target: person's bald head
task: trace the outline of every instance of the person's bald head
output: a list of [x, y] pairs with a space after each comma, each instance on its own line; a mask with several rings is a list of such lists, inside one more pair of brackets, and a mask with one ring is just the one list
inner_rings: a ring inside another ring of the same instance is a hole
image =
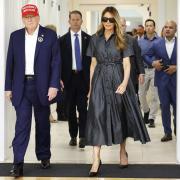
[[123, 32], [125, 33], [126, 31], [126, 26], [127, 28], [126, 23], [126, 19], [123, 17], [120, 18], [120, 23], [122, 27]]
[[177, 30], [177, 26], [176, 22], [172, 20], [167, 20], [169, 21], [166, 21], [164, 28], [164, 34], [166, 38], [170, 40], [174, 37]]
[[175, 21], [173, 20], [168, 20], [167, 22], [166, 20], [165, 26], [167, 24], [171, 24], [171, 26], [173, 26], [177, 31], [177, 25]]

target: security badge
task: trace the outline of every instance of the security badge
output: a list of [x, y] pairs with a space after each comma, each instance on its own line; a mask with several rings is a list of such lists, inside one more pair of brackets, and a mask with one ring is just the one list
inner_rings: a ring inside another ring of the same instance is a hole
[[42, 33], [40, 37], [38, 37], [38, 42], [41, 42], [39, 43], [43, 42], [44, 38], [43, 40], [44, 35]]

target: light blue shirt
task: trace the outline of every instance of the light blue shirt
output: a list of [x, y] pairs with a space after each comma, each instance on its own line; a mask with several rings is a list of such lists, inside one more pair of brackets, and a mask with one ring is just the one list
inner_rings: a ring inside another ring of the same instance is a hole
[[151, 39], [148, 39], [146, 34], [145, 36], [144, 34], [144, 38], [143, 36], [142, 38], [138, 40], [138, 43], [141, 49], [141, 56], [142, 56], [144, 61], [144, 65], [150, 67], [152, 66], [152, 63], [155, 57], [154, 55], [153, 48], [153, 43], [159, 40], [161, 38], [156, 35]]

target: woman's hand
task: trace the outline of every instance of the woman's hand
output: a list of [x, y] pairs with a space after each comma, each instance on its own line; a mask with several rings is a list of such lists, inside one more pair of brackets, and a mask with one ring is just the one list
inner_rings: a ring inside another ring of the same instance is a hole
[[89, 91], [87, 95], [88, 100], [90, 98], [91, 90], [90, 88]]
[[116, 93], [121, 94], [123, 94], [126, 90], [127, 85], [125, 83], [121, 83], [118, 87], [116, 91]]
[[116, 93], [121, 94], [123, 94], [126, 90], [126, 89], [128, 82], [130, 74], [130, 66], [131, 66], [130, 62], [130, 58], [129, 57], [125, 57], [124, 59], [123, 57], [123, 64], [124, 74], [124, 78], [122, 82], [118, 87], [116, 91]]

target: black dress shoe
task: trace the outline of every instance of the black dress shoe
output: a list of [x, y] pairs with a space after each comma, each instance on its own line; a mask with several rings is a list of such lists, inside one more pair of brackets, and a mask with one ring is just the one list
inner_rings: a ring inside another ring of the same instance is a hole
[[79, 148], [85, 148], [85, 138], [80, 138], [79, 143]]
[[69, 143], [70, 146], [76, 146], [77, 144], [77, 139], [75, 138], [71, 138], [70, 142]]
[[145, 124], [149, 124], [149, 118], [150, 108], [149, 111], [144, 113], [144, 120]]
[[17, 163], [19, 164], [14, 164], [11, 170], [10, 171], [10, 175], [16, 178], [23, 176], [23, 163]]
[[166, 134], [161, 138], [161, 142], [166, 142], [172, 140], [172, 135], [170, 134]]
[[96, 172], [90, 171], [89, 173], [89, 177], [94, 177], [98, 175], [100, 167], [102, 164], [101, 160], [100, 160], [98, 168]]
[[[128, 167], [128, 164], [121, 164], [120, 162], [119, 166], [122, 170], [123, 169]], [[126, 156], [128, 159], [128, 153], [126, 151]]]
[[155, 128], [155, 126], [154, 119], [149, 119], [149, 123], [148, 127], [151, 128]]
[[41, 160], [41, 167], [42, 169], [46, 169], [50, 168], [50, 160], [48, 159], [44, 159], [46, 160]]

